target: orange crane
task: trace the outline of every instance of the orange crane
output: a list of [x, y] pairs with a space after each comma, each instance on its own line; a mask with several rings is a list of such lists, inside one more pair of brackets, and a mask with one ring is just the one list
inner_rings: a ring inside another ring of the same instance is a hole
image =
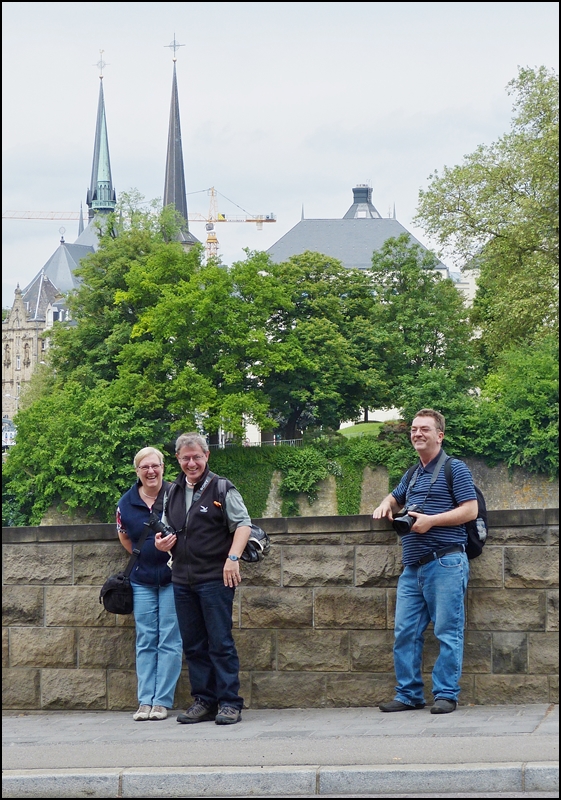
[[[189, 214], [189, 222], [204, 222], [207, 233], [205, 248], [207, 258], [218, 256], [218, 240], [215, 227], [216, 223], [255, 223], [258, 230], [262, 230], [264, 223], [276, 222], [276, 217], [273, 213], [262, 215], [252, 215], [247, 212], [243, 215], [228, 215], [218, 212], [217, 197], [218, 191], [212, 187], [205, 191], [211, 196], [208, 216], [198, 213]], [[45, 212], [23, 211], [5, 211], [1, 213], [3, 219], [72, 220], [79, 220], [81, 212], [59, 212], [51, 211]]]

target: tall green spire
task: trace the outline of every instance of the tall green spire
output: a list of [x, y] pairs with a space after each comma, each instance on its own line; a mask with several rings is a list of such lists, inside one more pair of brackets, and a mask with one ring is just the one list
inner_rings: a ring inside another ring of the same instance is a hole
[[[96, 214], [113, 212], [116, 205], [116, 195], [112, 183], [108, 141], [103, 88], [103, 75], [101, 74], [95, 137], [91, 182], [87, 194], [86, 202], [88, 207], [88, 219], [91, 220]], [[101, 59], [99, 65], [101, 69], [105, 64]]]

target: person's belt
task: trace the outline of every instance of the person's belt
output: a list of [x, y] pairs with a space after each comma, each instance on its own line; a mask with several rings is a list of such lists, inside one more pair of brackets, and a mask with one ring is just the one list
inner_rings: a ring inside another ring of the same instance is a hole
[[424, 556], [416, 562], [410, 565], [414, 567], [423, 565], [449, 554], [457, 552], [465, 552], [465, 546], [461, 544], [456, 544], [441, 549], [428, 554]]

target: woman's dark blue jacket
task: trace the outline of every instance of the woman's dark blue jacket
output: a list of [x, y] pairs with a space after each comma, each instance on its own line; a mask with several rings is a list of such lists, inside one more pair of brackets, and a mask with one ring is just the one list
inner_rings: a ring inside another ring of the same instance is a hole
[[[163, 586], [171, 583], [171, 569], [166, 565], [171, 554], [155, 549], [155, 533], [150, 529], [130, 575], [130, 580], [135, 583], [152, 586]], [[117, 509], [117, 528], [131, 539], [134, 548], [138, 542], [144, 530], [144, 523], [148, 522], [151, 511], [140, 498], [139, 489], [141, 483], [137, 482], [120, 498]], [[166, 490], [171, 484], [164, 481], [153, 508], [161, 518], [163, 506], [163, 497]]]

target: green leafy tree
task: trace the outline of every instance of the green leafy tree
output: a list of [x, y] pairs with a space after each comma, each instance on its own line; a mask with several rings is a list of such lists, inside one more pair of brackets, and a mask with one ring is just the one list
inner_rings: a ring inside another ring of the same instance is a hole
[[558, 474], [559, 436], [559, 400], [558, 339], [551, 335], [538, 342], [523, 344], [504, 351], [499, 358], [496, 371], [488, 375], [483, 385], [473, 424], [474, 431], [473, 448], [474, 454], [483, 456], [491, 465], [503, 461], [510, 467], [522, 467], [530, 471], [548, 474], [552, 478]]
[[16, 414], [17, 438], [3, 467], [4, 488], [19, 510], [20, 518], [33, 525], [39, 524], [47, 509], [53, 505], [65, 510], [84, 509], [101, 521], [110, 522], [114, 517], [115, 505], [120, 495], [135, 479], [132, 461], [135, 452], [148, 443], [162, 447], [166, 441], [160, 438], [161, 432], [154, 424], [136, 416], [132, 410], [117, 406], [112, 402], [110, 388], [100, 383], [93, 390], [74, 381], [68, 381]]
[[558, 202], [559, 180], [559, 75], [543, 67], [535, 69], [519, 68], [518, 76], [508, 84], [507, 92], [515, 97], [511, 130], [491, 145], [481, 145], [458, 166], [436, 171], [431, 175], [429, 188], [420, 192], [416, 221], [440, 245], [442, 254], [456, 259], [460, 264], [480, 270], [473, 320], [481, 327], [483, 348], [490, 360], [505, 347], [558, 329], [558, 267], [559, 255]]
[[314, 427], [338, 428], [341, 420], [355, 416], [364, 403], [369, 380], [375, 367], [367, 366], [361, 350], [361, 340], [373, 303], [372, 291], [368, 277], [362, 273], [346, 269], [340, 262], [321, 254], [308, 251], [281, 264], [271, 265], [267, 269], [284, 295], [277, 308], [271, 308], [266, 330], [270, 362], [262, 374], [261, 386], [270, 406], [270, 414], [287, 438], [294, 438], [298, 433]]
[[368, 358], [380, 360], [380, 349], [383, 354], [383, 365], [380, 370], [385, 377], [389, 404], [399, 408], [410, 407], [412, 397], [416, 398], [415, 405], [421, 396], [427, 399], [442, 394], [444, 384], [453, 396], [464, 395], [476, 385], [477, 376], [473, 329], [469, 321], [469, 314], [458, 291], [451, 280], [442, 278], [436, 267], [438, 263], [434, 255], [415, 244], [405, 235], [386, 241], [380, 251], [374, 253], [372, 259], [372, 287], [378, 301], [374, 310], [371, 325], [376, 332], [368, 352]]

